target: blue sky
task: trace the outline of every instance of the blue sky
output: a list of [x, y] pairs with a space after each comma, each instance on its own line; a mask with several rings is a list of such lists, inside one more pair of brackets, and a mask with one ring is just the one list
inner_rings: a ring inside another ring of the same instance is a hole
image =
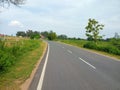
[[17, 31], [26, 31], [29, 29], [33, 30], [34, 31], [41, 31], [39, 32], [52, 30], [54, 31], [58, 34], [65, 34], [70, 37], [75, 37], [86, 38], [85, 33], [85, 26], [87, 25], [88, 21], [89, 18], [93, 18], [97, 20], [100, 23], [105, 25], [104, 29], [100, 32], [101, 35], [105, 35], [104, 39], [105, 38], [113, 37], [115, 33], [116, 32], [120, 34], [120, 0], [27, 0], [26, 3], [27, 4], [22, 5], [20, 8], [13, 5], [7, 9], [5, 9], [1, 8], [0, 11], [2, 11], [0, 14], [0, 33], [11, 35], [15, 35]]

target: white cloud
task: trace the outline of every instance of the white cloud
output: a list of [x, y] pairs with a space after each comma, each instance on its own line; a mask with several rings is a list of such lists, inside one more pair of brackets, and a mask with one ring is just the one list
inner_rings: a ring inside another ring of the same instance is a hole
[[11, 21], [8, 25], [10, 26], [17, 27], [23, 27], [23, 24], [20, 22], [16, 20]]
[[[2, 32], [4, 33], [6, 29], [6, 32], [11, 31], [11, 34], [19, 30], [25, 30], [29, 29], [42, 31], [47, 30], [52, 30], [60, 34], [60, 33], [64, 33], [70, 36], [85, 37], [85, 27], [87, 24], [89, 18], [94, 18], [100, 22], [100, 23], [105, 24], [105, 29], [104, 27], [103, 33], [105, 33], [109, 38], [110, 34], [108, 33], [112, 33], [111, 35], [115, 32], [119, 32], [120, 28], [120, 19], [119, 21], [120, 15], [120, 0], [96, 0], [27, 0], [26, 4], [25, 4], [19, 8], [19, 7], [12, 6], [8, 9], [0, 13], [0, 23], [2, 23], [0, 27], [0, 32]], [[22, 29], [20, 28], [14, 28], [17, 27], [23, 27]], [[8, 23], [9, 21], [9, 25]], [[24, 28], [23, 26], [24, 24]]]

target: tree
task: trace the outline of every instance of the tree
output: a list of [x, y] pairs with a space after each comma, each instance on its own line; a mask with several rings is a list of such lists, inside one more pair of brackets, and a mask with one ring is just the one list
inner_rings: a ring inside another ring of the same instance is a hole
[[103, 36], [100, 36], [99, 33], [100, 30], [103, 30], [104, 25], [103, 24], [99, 24], [99, 22], [94, 19], [89, 19], [88, 21], [88, 25], [85, 27], [86, 31], [86, 35], [88, 38], [88, 40], [94, 40], [92, 41], [97, 42], [98, 39], [102, 39]]
[[18, 31], [16, 34], [16, 36], [20, 36], [25, 37], [26, 35], [27, 34], [23, 31]]
[[40, 32], [36, 31], [32, 32], [32, 34], [30, 36], [31, 39], [39, 39], [40, 37]]
[[39, 39], [40, 37], [40, 32], [36, 31], [29, 30], [25, 32], [23, 31], [18, 31], [16, 34], [16, 36], [29, 37], [31, 39]]
[[49, 38], [48, 37], [49, 32], [47, 31], [43, 31], [45, 32], [41, 32], [41, 35], [45, 37], [45, 38]]
[[26, 33], [27, 37], [31, 37], [33, 35], [33, 31], [31, 30], [30, 30], [26, 31]]
[[18, 6], [22, 4], [24, 4], [25, 0], [0, 0], [0, 6], [3, 7], [7, 7], [5, 6], [9, 7], [11, 5], [9, 4], [13, 4], [17, 6]]
[[50, 31], [48, 35], [48, 39], [51, 40], [53, 40], [57, 38], [57, 34], [55, 32], [51, 31]]
[[58, 39], [67, 39], [67, 35], [62, 35], [64, 34], [60, 35], [59, 34]]

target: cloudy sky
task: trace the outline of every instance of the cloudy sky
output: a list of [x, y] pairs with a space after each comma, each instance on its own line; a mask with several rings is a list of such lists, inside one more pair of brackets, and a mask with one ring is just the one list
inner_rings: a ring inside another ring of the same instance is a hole
[[70, 37], [75, 37], [86, 38], [85, 33], [85, 26], [87, 25], [88, 21], [89, 18], [93, 18], [97, 20], [100, 23], [105, 25], [104, 30], [103, 29], [100, 33], [101, 35], [105, 35], [105, 38], [112, 37], [113, 37], [115, 32], [119, 33], [120, 35], [120, 0], [27, 0], [25, 4], [20, 7], [15, 7], [17, 6], [12, 5], [7, 9], [0, 8], [0, 33], [5, 34], [11, 35], [15, 35], [17, 31], [26, 31], [29, 29], [33, 30], [34, 31], [46, 31], [52, 30], [56, 32], [58, 34], [65, 34]]

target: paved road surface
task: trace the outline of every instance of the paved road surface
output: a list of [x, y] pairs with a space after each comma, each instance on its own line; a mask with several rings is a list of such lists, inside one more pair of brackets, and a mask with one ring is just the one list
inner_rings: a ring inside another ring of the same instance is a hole
[[[54, 42], [48, 42], [49, 44], [49, 56], [45, 55], [49, 58], [45, 60], [42, 60], [42, 63], [41, 63], [37, 72], [29, 88], [29, 90], [120, 90], [120, 61], [114, 60], [110, 58], [108, 58], [104, 56], [93, 53], [90, 52], [85, 50], [63, 44], [61, 44]], [[40, 78], [41, 72], [43, 72], [43, 81], [42, 83]], [[45, 72], [44, 72], [41, 70], [43, 70], [44, 62], [46, 63], [46, 68], [44, 67]]]

